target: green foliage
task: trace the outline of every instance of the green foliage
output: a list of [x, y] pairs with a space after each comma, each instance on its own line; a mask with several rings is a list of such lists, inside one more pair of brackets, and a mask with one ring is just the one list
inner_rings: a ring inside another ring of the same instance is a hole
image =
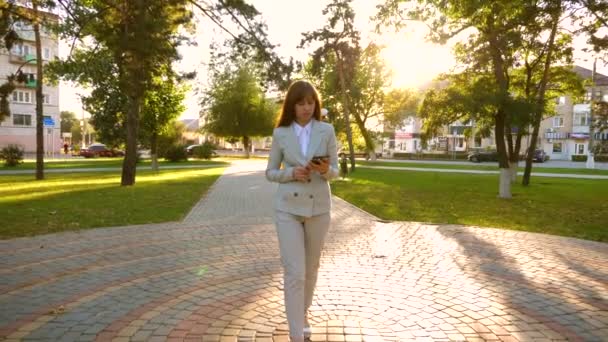
[[146, 95], [142, 112], [139, 135], [139, 140], [142, 146], [151, 146], [154, 141], [153, 136], [157, 136], [170, 129], [176, 119], [182, 114], [185, 109], [183, 101], [185, 99], [186, 87], [168, 75], [165, 77], [156, 77], [153, 81], [150, 91]]
[[187, 161], [188, 157], [186, 151], [186, 146], [184, 145], [172, 145], [165, 151], [164, 152], [163, 156], [167, 161], [174, 162]]
[[8, 167], [13, 167], [19, 165], [23, 161], [24, 151], [18, 146], [13, 144], [9, 144], [9, 145], [5, 147], [0, 150], [0, 160], [4, 160], [4, 165]]
[[200, 159], [204, 159], [208, 160], [215, 156], [215, 152], [214, 151], [217, 147], [212, 142], [208, 141], [206, 141], [200, 146], [195, 147], [193, 150], [193, 156]]
[[387, 129], [394, 129], [399, 128], [406, 118], [412, 116], [417, 116], [418, 108], [421, 100], [421, 96], [416, 90], [410, 89], [392, 89], [384, 94], [383, 107], [384, 114], [383, 117], [383, 122]]
[[168, 151], [172, 146], [179, 145], [183, 145], [182, 137], [185, 130], [185, 127], [183, 123], [178, 121], [174, 121], [158, 136], [157, 149], [157, 155], [161, 157], [165, 157]]
[[70, 111], [61, 111], [60, 114], [60, 130], [62, 133], [67, 132], [71, 132], [72, 128], [75, 124], [79, 124], [79, 120], [76, 117], [75, 113], [74, 113]]
[[221, 137], [238, 137], [267, 136], [271, 135], [278, 108], [274, 102], [266, 98], [262, 89], [259, 84], [259, 79], [253, 70], [245, 65], [239, 65], [236, 70], [226, 69], [222, 72], [214, 75], [210, 87], [205, 93], [202, 105], [204, 109], [201, 115], [206, 115], [207, 122], [203, 128], [206, 131]]

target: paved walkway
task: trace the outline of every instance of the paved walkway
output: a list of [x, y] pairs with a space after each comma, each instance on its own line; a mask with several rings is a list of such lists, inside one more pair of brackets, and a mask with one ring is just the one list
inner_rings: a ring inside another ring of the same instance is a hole
[[[266, 182], [261, 171], [264, 162], [236, 162], [182, 222], [101, 229], [0, 241], [0, 340], [77, 341], [286, 341], [287, 327], [282, 301], [282, 278], [271, 208], [273, 187]], [[323, 257], [315, 301], [310, 313], [313, 324], [314, 341], [608, 341], [608, 244], [545, 235], [495, 229], [402, 222], [384, 223], [337, 198], [334, 202], [333, 223]]]

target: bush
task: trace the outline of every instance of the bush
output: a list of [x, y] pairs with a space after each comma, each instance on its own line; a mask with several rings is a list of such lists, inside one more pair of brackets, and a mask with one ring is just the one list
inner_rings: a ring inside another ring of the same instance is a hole
[[[607, 154], [603, 154], [601, 155], [594, 155], [594, 161], [597, 162], [608, 162], [608, 156]], [[585, 162], [587, 161], [587, 155], [572, 155], [572, 157], [571, 155], [572, 161], [578, 162], [576, 161]]]
[[18, 145], [10, 144], [2, 149], [0, 152], [0, 159], [4, 161], [4, 165], [8, 167], [13, 167], [19, 165], [23, 160], [24, 152]]
[[167, 160], [171, 162], [187, 161], [188, 159], [187, 153], [185, 149], [185, 146], [181, 145], [172, 145], [165, 151], [163, 157]]
[[587, 155], [572, 155], [571, 157], [572, 161], [579, 162], [586, 162], [587, 160]]
[[200, 146], [193, 148], [192, 153], [193, 156], [200, 159], [206, 159], [208, 160], [215, 156], [216, 156], [214, 149], [216, 149], [216, 146], [212, 143], [208, 141], [206, 141]]
[[396, 152], [392, 154], [394, 159], [401, 159], [424, 160], [451, 160], [455, 158], [457, 160], [467, 160], [467, 153], [460, 152], [452, 153], [453, 152], [445, 153], [412, 153], [400, 152]]

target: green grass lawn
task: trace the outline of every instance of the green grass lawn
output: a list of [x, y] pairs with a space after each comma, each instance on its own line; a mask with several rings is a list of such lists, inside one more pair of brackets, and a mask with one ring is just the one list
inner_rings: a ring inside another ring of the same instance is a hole
[[334, 194], [382, 219], [472, 225], [520, 230], [566, 236], [608, 242], [608, 180], [565, 179], [555, 178], [533, 178], [531, 186], [527, 187], [516, 184], [512, 187], [513, 198], [509, 200], [497, 198], [498, 190], [498, 175], [455, 174], [449, 173], [383, 170], [359, 168], [347, 181], [338, 180], [331, 183]]
[[162, 222], [181, 220], [192, 207], [223, 172], [223, 167], [203, 169], [163, 170], [157, 173], [150, 171], [137, 171], [136, 186], [120, 187], [120, 172], [56, 174], [48, 174], [43, 181], [34, 181], [31, 175], [0, 176], [0, 238], [4, 239], [13, 237], [26, 236], [97, 227], [103, 227]]
[[[122, 167], [123, 157], [117, 158], [93, 158], [89, 159], [79, 158], [53, 159], [45, 160], [45, 169], [87, 168], [111, 168]], [[169, 166], [196, 165], [219, 164], [229, 164], [223, 159], [219, 159], [207, 160], [202, 160], [192, 159], [186, 162], [170, 162], [162, 160], [159, 161], [159, 166]], [[32, 170], [36, 168], [36, 163], [32, 160], [27, 160], [15, 167], [7, 167], [0, 163], [0, 171], [19, 170]], [[139, 167], [149, 167], [151, 163], [150, 159], [145, 159], [136, 165]]]
[[[477, 170], [499, 171], [499, 170], [497, 165], [488, 165], [471, 163], [471, 165], [453, 164], [427, 164], [423, 163], [402, 161], [396, 162], [370, 161], [357, 161], [355, 164], [365, 166], [367, 165], [372, 166], [381, 166], [404, 167], [429, 168], [446, 169]], [[574, 174], [597, 175], [608, 175], [608, 170], [589, 169], [585, 169], [584, 163], [578, 169], [570, 168], [554, 168], [542, 167], [541, 164], [535, 163], [532, 168], [532, 172], [545, 173]], [[518, 170], [523, 172], [524, 170], [525, 163], [521, 162]]]

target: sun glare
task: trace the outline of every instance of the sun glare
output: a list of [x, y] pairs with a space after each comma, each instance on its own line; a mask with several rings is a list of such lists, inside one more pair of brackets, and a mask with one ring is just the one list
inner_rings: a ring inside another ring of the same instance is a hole
[[455, 64], [449, 47], [434, 44], [424, 41], [424, 38], [413, 35], [403, 36], [396, 36], [386, 39], [386, 47], [383, 51], [382, 55], [388, 66], [393, 72], [393, 82], [392, 86], [396, 88], [411, 87], [418, 87], [430, 81], [441, 73], [446, 72]]

